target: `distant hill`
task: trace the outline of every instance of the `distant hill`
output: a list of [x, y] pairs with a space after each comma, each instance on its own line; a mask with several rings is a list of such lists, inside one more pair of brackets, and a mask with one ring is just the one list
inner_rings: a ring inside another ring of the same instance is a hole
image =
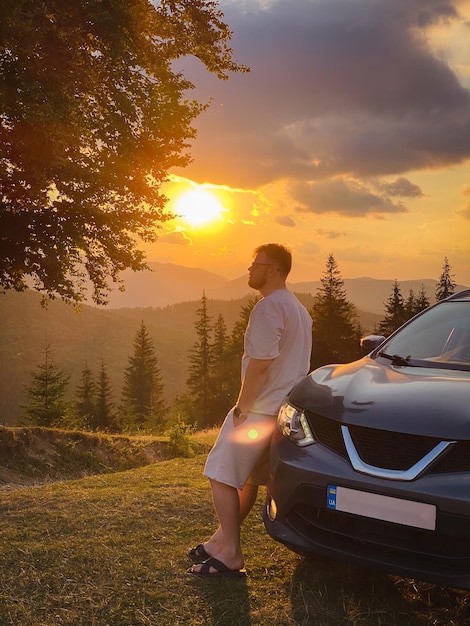
[[[207, 297], [216, 300], [235, 300], [257, 293], [247, 286], [247, 275], [231, 280], [203, 270], [166, 263], [150, 263], [151, 272], [127, 272], [123, 274], [125, 285], [125, 292], [113, 291], [106, 309], [143, 307], [164, 307], [175, 303], [200, 299], [204, 290]], [[378, 279], [364, 277], [343, 280], [348, 299], [360, 310], [382, 315], [384, 314], [384, 304], [392, 293], [394, 279]], [[406, 298], [412, 289], [416, 294], [423, 285], [431, 302], [433, 302], [436, 280], [430, 279], [398, 280], [402, 294]], [[298, 293], [305, 293], [314, 295], [321, 284], [319, 280], [305, 282], [289, 283], [289, 288]], [[463, 285], [458, 285], [457, 290], [467, 288]]]
[[201, 269], [185, 267], [167, 263], [152, 263], [148, 264], [150, 269], [142, 272], [134, 272], [130, 270], [123, 272], [121, 276], [125, 285], [125, 291], [114, 290], [110, 295], [108, 308], [162, 307], [179, 302], [199, 300], [204, 290], [208, 293], [221, 287], [228, 282], [226, 278]]

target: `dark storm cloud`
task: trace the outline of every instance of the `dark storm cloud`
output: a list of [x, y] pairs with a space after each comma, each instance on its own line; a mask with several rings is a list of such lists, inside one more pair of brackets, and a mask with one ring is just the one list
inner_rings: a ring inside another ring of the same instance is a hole
[[211, 108], [198, 120], [199, 138], [192, 151], [195, 160], [188, 173], [200, 179], [240, 186], [257, 186], [278, 179], [316, 180], [341, 175], [360, 177], [400, 174], [421, 168], [442, 167], [470, 158], [470, 96], [450, 67], [430, 49], [425, 28], [458, 19], [458, 1], [427, 0], [279, 0], [260, 10], [255, 2], [222, 2], [221, 7], [234, 34], [233, 45], [237, 59], [251, 67], [251, 74], [235, 75], [222, 84], [193, 68], [191, 76], [199, 86], [197, 96], [213, 97]]

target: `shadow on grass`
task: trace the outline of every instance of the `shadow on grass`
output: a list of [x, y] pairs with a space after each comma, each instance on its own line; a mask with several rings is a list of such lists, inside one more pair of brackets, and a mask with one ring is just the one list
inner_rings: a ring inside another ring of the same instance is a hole
[[294, 573], [291, 592], [292, 616], [296, 624], [303, 626], [313, 624], [317, 626], [336, 625], [427, 626], [431, 624], [444, 626], [470, 624], [470, 616], [467, 592], [454, 589], [449, 589], [426, 583], [391, 576], [378, 571], [365, 569], [319, 557], [315, 559], [305, 559], [300, 562]]
[[206, 580], [194, 577], [194, 593], [198, 594], [211, 608], [212, 612], [212, 620], [210, 623], [217, 626], [249, 626], [252, 624], [250, 614], [250, 605], [247, 579], [216, 579]]

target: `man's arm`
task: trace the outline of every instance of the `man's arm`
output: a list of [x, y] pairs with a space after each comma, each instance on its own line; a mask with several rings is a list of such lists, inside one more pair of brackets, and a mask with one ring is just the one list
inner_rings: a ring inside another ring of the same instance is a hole
[[269, 368], [274, 359], [268, 359], [264, 360], [256, 359], [250, 359], [245, 374], [237, 401], [237, 405], [241, 411], [240, 424], [245, 418], [244, 416], [250, 411], [254, 404], [267, 377]]

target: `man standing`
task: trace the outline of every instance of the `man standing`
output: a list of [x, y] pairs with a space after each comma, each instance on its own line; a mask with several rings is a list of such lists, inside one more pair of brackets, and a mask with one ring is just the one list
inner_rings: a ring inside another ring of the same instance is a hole
[[255, 503], [259, 485], [266, 485], [270, 441], [276, 426], [276, 417], [281, 404], [288, 392], [308, 373], [311, 353], [312, 321], [306, 309], [286, 287], [286, 280], [291, 268], [292, 258], [289, 250], [278, 244], [266, 244], [256, 248], [254, 259], [249, 269], [249, 286], [259, 291], [262, 297], [252, 309], [245, 335], [241, 372], [241, 387], [236, 405], [227, 415], [214, 445], [207, 458], [204, 473], [210, 480], [214, 506], [220, 526], [207, 541], [191, 549], [188, 555], [196, 564], [191, 567], [191, 573], [204, 578], [237, 577], [246, 576], [240, 538], [241, 524]]

